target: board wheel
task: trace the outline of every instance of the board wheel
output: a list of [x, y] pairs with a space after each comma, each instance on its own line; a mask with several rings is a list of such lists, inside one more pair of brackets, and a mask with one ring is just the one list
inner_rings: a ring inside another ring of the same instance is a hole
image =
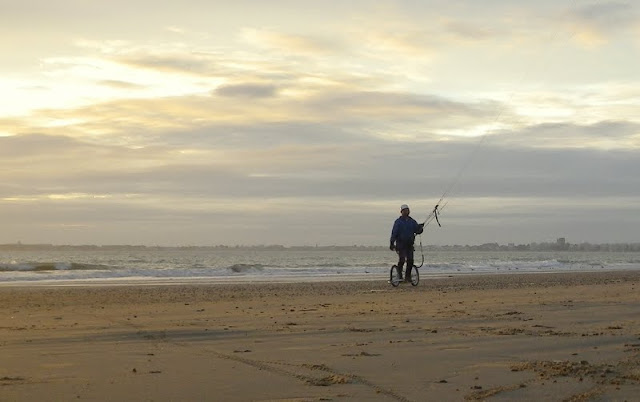
[[390, 270], [390, 277], [389, 282], [393, 287], [397, 287], [400, 283], [401, 282], [399, 273], [397, 265], [393, 265]]
[[413, 286], [417, 286], [419, 283], [419, 273], [418, 268], [414, 265], [411, 272], [411, 285]]

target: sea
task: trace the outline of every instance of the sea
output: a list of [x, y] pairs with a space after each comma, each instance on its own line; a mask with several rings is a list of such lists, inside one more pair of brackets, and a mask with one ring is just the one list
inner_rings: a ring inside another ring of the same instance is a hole
[[[388, 280], [390, 267], [398, 260], [396, 254], [387, 249], [362, 247], [345, 248], [341, 247], [275, 248], [245, 247], [182, 247], [98, 246], [91, 247], [45, 246], [0, 247], [0, 286], [25, 285], [30, 286], [113, 285], [217, 283], [288, 282]], [[487, 275], [501, 275], [519, 273], [586, 272], [600, 271], [640, 270], [640, 252], [566, 251], [476, 251], [434, 250], [416, 251], [416, 259], [421, 278], [478, 274]]]

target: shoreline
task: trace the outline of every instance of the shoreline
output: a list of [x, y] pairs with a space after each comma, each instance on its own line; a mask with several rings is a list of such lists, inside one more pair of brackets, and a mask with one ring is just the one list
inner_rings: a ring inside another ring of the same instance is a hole
[[424, 277], [416, 288], [404, 283], [396, 289], [384, 281], [144, 285], [116, 286], [0, 286], [0, 350], [4, 363], [0, 368], [0, 384], [5, 399], [18, 401], [41, 400], [229, 400], [291, 400], [302, 401], [339, 400], [395, 401], [444, 400], [587, 400], [598, 397], [613, 400], [634, 400], [640, 383], [640, 271], [619, 271], [457, 276], [436, 278]]
[[[347, 274], [299, 277], [294, 277], [285, 275], [268, 277], [262, 276], [212, 277], [171, 277], [143, 278], [135, 277], [88, 279], [72, 279], [22, 280], [0, 281], [0, 288], [57, 287], [114, 287], [121, 286], [125, 287], [146, 286], [206, 286], [252, 284], [259, 285], [279, 284], [286, 285], [310, 283], [388, 282], [388, 275], [372, 274], [365, 275], [357, 274]], [[479, 272], [431, 273], [425, 270], [420, 271], [420, 282], [436, 280], [456, 278], [477, 277], [493, 277], [529, 275], [589, 275], [593, 274], [614, 275], [640, 273], [640, 269], [634, 268], [630, 269], [598, 269], [575, 271], [511, 271]]]

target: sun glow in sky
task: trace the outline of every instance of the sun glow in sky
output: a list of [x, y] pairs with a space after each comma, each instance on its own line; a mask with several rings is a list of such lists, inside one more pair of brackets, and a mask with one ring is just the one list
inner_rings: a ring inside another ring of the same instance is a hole
[[462, 244], [552, 241], [563, 236], [570, 242], [640, 242], [640, 8], [632, 1], [443, 1], [238, 1], [232, 2], [188, 0], [170, 5], [150, 1], [0, 0], [0, 94], [0, 217], [3, 223], [0, 243], [196, 245], [229, 244], [385, 244], [401, 203], [411, 204], [413, 217], [422, 221], [447, 189], [449, 203], [441, 218], [442, 228], [428, 227], [424, 244]]

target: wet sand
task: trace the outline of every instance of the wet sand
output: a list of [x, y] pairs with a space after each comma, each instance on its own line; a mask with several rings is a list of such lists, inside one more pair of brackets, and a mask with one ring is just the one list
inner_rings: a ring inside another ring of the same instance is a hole
[[417, 288], [404, 283], [396, 289], [383, 282], [132, 286], [100, 287], [0, 287], [0, 401], [71, 400], [109, 401], [116, 400], [143, 401], [401, 401], [528, 400], [535, 401], [640, 400], [640, 271], [623, 272], [499, 275], [423, 279]]

